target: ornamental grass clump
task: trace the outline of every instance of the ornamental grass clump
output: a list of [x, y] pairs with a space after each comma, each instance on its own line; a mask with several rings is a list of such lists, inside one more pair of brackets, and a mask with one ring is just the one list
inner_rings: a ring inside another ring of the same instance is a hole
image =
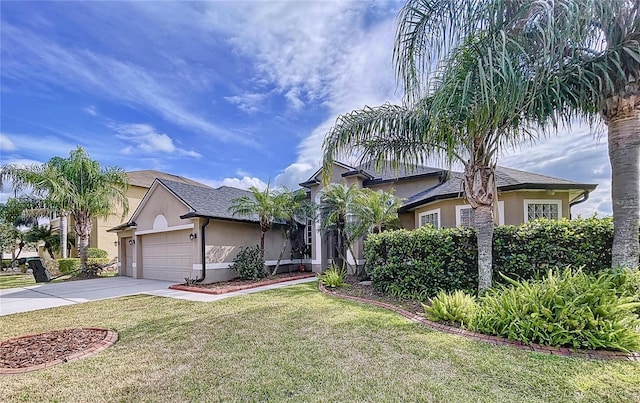
[[448, 293], [444, 291], [440, 291], [434, 298], [430, 299], [431, 306], [423, 304], [425, 312], [425, 316], [429, 319], [437, 322], [442, 321], [456, 324], [464, 328], [469, 326], [475, 315], [477, 308], [477, 304], [474, 297], [462, 291], [456, 291], [452, 293]]
[[562, 271], [550, 271], [541, 280], [517, 281], [504, 277], [509, 284], [490, 290], [480, 298], [480, 306], [471, 325], [472, 330], [487, 334], [499, 336], [525, 343], [537, 343], [545, 345], [570, 347], [578, 349], [608, 349], [626, 351], [638, 351], [640, 347], [640, 320], [633, 311], [640, 305], [633, 296], [621, 296], [617, 288], [615, 273], [605, 272], [596, 277], [585, 274], [580, 269], [573, 271], [568, 267]]
[[338, 265], [333, 264], [323, 272], [319, 277], [319, 281], [324, 285], [331, 288], [336, 288], [341, 286], [345, 284], [344, 279], [346, 275], [346, 270], [337, 266]]

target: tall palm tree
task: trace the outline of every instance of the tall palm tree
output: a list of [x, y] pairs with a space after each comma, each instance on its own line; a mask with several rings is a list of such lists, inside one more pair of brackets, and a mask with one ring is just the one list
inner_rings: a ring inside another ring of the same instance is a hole
[[283, 186], [277, 192], [275, 204], [281, 206], [281, 213], [279, 218], [284, 222], [282, 229], [283, 241], [283, 245], [276, 264], [271, 275], [277, 274], [282, 258], [291, 238], [292, 234], [298, 229], [299, 223], [306, 223], [308, 219], [313, 219], [315, 215], [315, 205], [309, 200], [305, 191], [301, 189], [293, 192]]
[[429, 158], [439, 158], [450, 164], [457, 162], [464, 166], [463, 191], [474, 212], [474, 225], [477, 231], [479, 291], [490, 288], [492, 280], [492, 242], [497, 194], [495, 172], [498, 155], [505, 149], [536, 138], [536, 134], [528, 123], [541, 119], [534, 107], [540, 84], [536, 79], [522, 79], [527, 76], [522, 59], [526, 57], [521, 46], [504, 34], [513, 28], [500, 12], [486, 6], [487, 1], [430, 1], [410, 0], [400, 13], [394, 53], [398, 75], [405, 87], [404, 104], [364, 108], [339, 117], [325, 139], [323, 165], [328, 168], [336, 155], [357, 150], [363, 160], [372, 159], [378, 168], [388, 164], [397, 169], [400, 163], [422, 164]]
[[282, 218], [284, 207], [283, 205], [284, 199], [278, 197], [278, 193], [270, 188], [268, 183], [267, 187], [263, 190], [258, 189], [257, 187], [253, 186], [248, 189], [251, 195], [243, 196], [233, 199], [228, 210], [234, 215], [248, 216], [257, 215], [258, 217], [261, 231], [260, 244], [261, 257], [264, 261], [265, 245], [265, 235], [272, 227], [273, 221]]
[[98, 162], [91, 159], [84, 149], [79, 146], [72, 150], [67, 158], [55, 157], [43, 164], [29, 166], [11, 165], [5, 165], [0, 168], [0, 180], [4, 181], [9, 180], [13, 183], [14, 190], [19, 191], [27, 190], [48, 203], [48, 207], [53, 210], [67, 212], [74, 219], [76, 238], [79, 249], [81, 268], [86, 270], [87, 250], [94, 217], [106, 217], [113, 213], [113, 203], [119, 204], [123, 209], [123, 217], [128, 213], [128, 201], [126, 195], [126, 190], [128, 186], [128, 177], [122, 168], [116, 167], [110, 167], [102, 168]]
[[640, 2], [620, 0], [570, 0], [550, 1], [540, 2], [526, 2], [520, 6], [525, 8], [526, 21], [521, 37], [517, 38], [534, 58], [530, 59], [536, 64], [541, 81], [547, 83], [546, 96], [539, 108], [542, 112], [567, 122], [577, 115], [594, 123], [600, 117], [608, 128], [608, 149], [612, 173], [611, 180], [611, 190], [614, 225], [614, 237], [612, 251], [612, 267], [637, 267], [639, 258], [638, 228], [640, 204]]

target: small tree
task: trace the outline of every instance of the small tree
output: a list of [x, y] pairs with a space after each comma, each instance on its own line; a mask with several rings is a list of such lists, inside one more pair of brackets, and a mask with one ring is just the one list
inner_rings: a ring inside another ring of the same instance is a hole
[[279, 198], [275, 204], [282, 207], [281, 213], [279, 218], [283, 220], [284, 224], [282, 227], [283, 245], [274, 269], [272, 275], [277, 274], [282, 258], [291, 238], [298, 228], [300, 223], [306, 223], [308, 219], [313, 219], [315, 216], [315, 205], [308, 199], [305, 191], [301, 189], [294, 192], [289, 191], [286, 187], [282, 186], [279, 191], [276, 197]]

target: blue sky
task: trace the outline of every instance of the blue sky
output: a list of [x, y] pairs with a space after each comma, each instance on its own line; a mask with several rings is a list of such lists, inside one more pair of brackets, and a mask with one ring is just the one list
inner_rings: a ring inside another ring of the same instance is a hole
[[[263, 186], [267, 181], [295, 188], [319, 167], [323, 137], [338, 115], [366, 105], [401, 102], [402, 93], [397, 89], [392, 62], [392, 52], [397, 13], [403, 2], [317, 2], [170, 2], [166, 1], [40, 2], [1, 1], [1, 32], [0, 153], [1, 163], [41, 163], [54, 156], [64, 156], [78, 144], [104, 165], [118, 165], [127, 170], [156, 169], [192, 178], [213, 186]], [[587, 203], [574, 207], [574, 213], [610, 215], [610, 174], [605, 135], [598, 140], [586, 125], [577, 125], [537, 144], [504, 153], [499, 164], [587, 183], [600, 184]], [[8, 198], [7, 188], [0, 200]]]

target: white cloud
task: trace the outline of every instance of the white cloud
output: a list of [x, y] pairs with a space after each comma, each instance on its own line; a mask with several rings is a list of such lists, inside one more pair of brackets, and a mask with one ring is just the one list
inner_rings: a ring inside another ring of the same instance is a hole
[[254, 93], [246, 93], [241, 95], [226, 97], [224, 99], [237, 106], [241, 110], [245, 112], [250, 114], [261, 110], [261, 106], [263, 102], [266, 98], [268, 94]]
[[200, 158], [201, 154], [191, 150], [186, 150], [178, 147], [174, 144], [174, 140], [166, 134], [157, 132], [153, 126], [146, 124], [111, 124], [110, 126], [117, 132], [116, 137], [122, 140], [133, 144], [125, 147], [120, 151], [127, 156], [134, 153], [143, 153], [147, 154], [160, 153], [172, 154], [195, 158]]
[[193, 179], [197, 181], [213, 187], [217, 188], [221, 186], [226, 186], [243, 189], [247, 189], [253, 186], [260, 190], [264, 190], [268, 185], [260, 179], [255, 177], [244, 176], [241, 178], [225, 178], [221, 180], [201, 179]]
[[9, 135], [2, 133], [0, 133], [0, 149], [4, 151], [2, 152], [11, 151], [15, 151], [17, 148], [13, 141], [10, 139]]
[[63, 48], [48, 39], [10, 25], [3, 20], [3, 46], [9, 51], [16, 51], [20, 56], [3, 61], [3, 75], [17, 80], [34, 80], [68, 87], [69, 83], [75, 83], [77, 90], [86, 90], [106, 96], [142, 109], [151, 110], [159, 114], [168, 121], [185, 128], [197, 130], [224, 141], [231, 141], [243, 144], [253, 144], [253, 140], [238, 136], [192, 112], [194, 105], [189, 105], [192, 93], [201, 89], [198, 82], [193, 82], [193, 88], [185, 88], [185, 83], [191, 83], [188, 79], [177, 81], [172, 77], [149, 70], [130, 62], [125, 62], [85, 49]]
[[97, 110], [95, 106], [93, 105], [89, 105], [83, 109], [86, 113], [92, 116], [97, 116]]

